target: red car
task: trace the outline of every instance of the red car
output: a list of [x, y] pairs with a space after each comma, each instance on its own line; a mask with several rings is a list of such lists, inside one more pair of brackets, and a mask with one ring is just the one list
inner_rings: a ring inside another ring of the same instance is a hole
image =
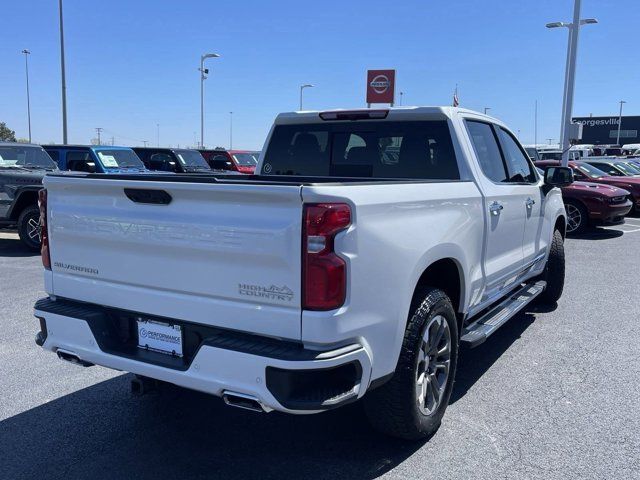
[[[567, 213], [567, 234], [573, 234], [580, 233], [590, 226], [605, 224], [615, 224], [624, 223], [624, 216], [630, 212], [632, 205], [629, 199], [629, 191], [610, 185], [581, 181], [576, 181], [569, 186], [561, 189]], [[534, 162], [537, 167], [543, 169], [548, 166], [558, 165], [557, 161], [550, 160]], [[576, 171], [576, 167], [570, 161], [569, 165]]]
[[254, 174], [260, 152], [245, 150], [236, 150], [215, 149], [211, 150], [198, 150], [209, 164], [212, 169], [233, 171], [246, 174]]

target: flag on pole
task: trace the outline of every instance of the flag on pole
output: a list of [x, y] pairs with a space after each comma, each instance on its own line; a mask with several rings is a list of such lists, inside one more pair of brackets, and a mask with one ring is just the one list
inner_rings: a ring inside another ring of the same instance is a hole
[[456, 87], [454, 91], [453, 98], [452, 106], [454, 107], [458, 107], [459, 106], [458, 91], [457, 84]]

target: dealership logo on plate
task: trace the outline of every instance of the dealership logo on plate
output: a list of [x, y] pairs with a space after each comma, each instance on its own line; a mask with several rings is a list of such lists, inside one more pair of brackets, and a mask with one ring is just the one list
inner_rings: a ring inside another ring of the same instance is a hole
[[386, 75], [378, 75], [374, 77], [370, 83], [370, 86], [376, 93], [381, 94], [385, 93], [390, 87], [391, 83]]

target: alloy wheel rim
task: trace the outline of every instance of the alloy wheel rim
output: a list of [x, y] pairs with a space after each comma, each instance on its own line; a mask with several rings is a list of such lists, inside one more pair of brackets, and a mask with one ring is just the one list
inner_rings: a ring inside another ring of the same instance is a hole
[[449, 375], [451, 356], [451, 333], [446, 319], [441, 315], [437, 315], [430, 320], [424, 331], [417, 360], [416, 381], [416, 399], [420, 412], [425, 415], [432, 415], [442, 403]]
[[567, 220], [567, 226], [568, 232], [572, 232], [578, 228], [582, 220], [582, 216], [579, 209], [573, 205], [567, 203], [566, 207], [568, 219]]
[[30, 240], [34, 241], [41, 242], [41, 233], [40, 218], [31, 217], [27, 222], [27, 234]]

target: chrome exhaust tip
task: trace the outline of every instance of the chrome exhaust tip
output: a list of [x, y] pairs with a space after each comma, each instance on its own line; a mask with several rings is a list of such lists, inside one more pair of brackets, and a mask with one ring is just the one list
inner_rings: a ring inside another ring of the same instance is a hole
[[250, 395], [234, 392], [224, 391], [222, 397], [225, 404], [234, 407], [263, 413], [272, 410], [267, 408], [255, 397]]
[[80, 359], [78, 355], [73, 352], [58, 348], [56, 351], [57, 356], [62, 360], [81, 366], [86, 367], [92, 366], [95, 364]]

